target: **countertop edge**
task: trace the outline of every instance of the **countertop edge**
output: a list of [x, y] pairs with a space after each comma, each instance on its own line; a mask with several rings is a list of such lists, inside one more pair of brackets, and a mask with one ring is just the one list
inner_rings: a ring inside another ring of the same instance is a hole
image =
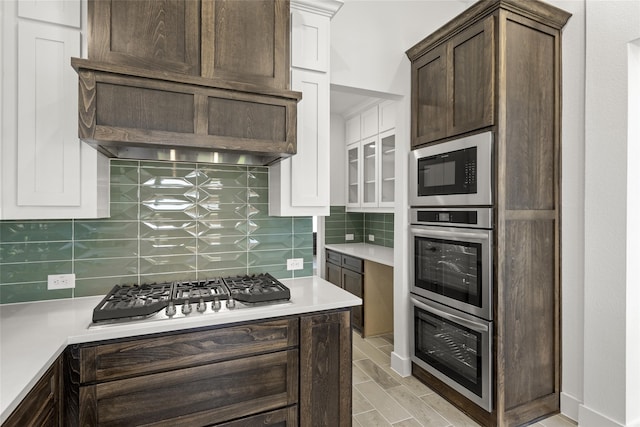
[[363, 259], [393, 267], [394, 267], [394, 248], [392, 248], [364, 243], [347, 243], [343, 244], [325, 244], [324, 248]]

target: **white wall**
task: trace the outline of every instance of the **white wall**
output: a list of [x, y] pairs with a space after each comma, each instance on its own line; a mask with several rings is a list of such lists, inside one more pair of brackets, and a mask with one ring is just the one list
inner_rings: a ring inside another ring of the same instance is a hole
[[638, 311], [638, 301], [628, 301], [629, 296], [637, 294], [637, 278], [627, 275], [636, 267], [627, 265], [627, 240], [632, 241], [634, 236], [628, 234], [627, 223], [638, 219], [627, 217], [627, 199], [629, 191], [639, 191], [628, 184], [627, 154], [635, 141], [629, 140], [629, 121], [638, 121], [638, 117], [630, 117], [628, 109], [628, 67], [629, 43], [640, 37], [640, 1], [586, 1], [585, 164], [585, 221], [584, 398], [579, 414], [580, 424], [589, 427], [640, 425], [640, 404], [638, 390], [640, 386], [639, 359], [627, 360], [627, 355], [638, 354], [640, 343], [639, 326], [628, 321], [638, 316], [627, 312], [627, 307], [634, 311]]

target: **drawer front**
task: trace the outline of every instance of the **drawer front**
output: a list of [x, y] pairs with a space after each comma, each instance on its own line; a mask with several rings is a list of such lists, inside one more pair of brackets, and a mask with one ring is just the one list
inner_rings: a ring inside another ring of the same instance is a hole
[[118, 379], [224, 360], [236, 357], [279, 350], [298, 345], [298, 319], [286, 319], [267, 322], [243, 325], [210, 330], [185, 333], [93, 346], [83, 347], [80, 354], [80, 383]]
[[351, 270], [359, 273], [363, 272], [363, 260], [359, 258], [354, 257], [347, 255], [342, 255], [342, 266]]
[[326, 252], [326, 261], [337, 265], [341, 265], [342, 263], [342, 256], [340, 253], [328, 250]]
[[235, 420], [230, 422], [216, 425], [218, 427], [253, 427], [257, 426], [268, 427], [291, 427], [298, 426], [298, 406], [296, 405], [291, 407], [253, 416], [239, 420]]
[[294, 349], [205, 365], [80, 387], [80, 425], [134, 425], [151, 424], [159, 426], [194, 425], [210, 425], [281, 408], [296, 404], [298, 393], [298, 350]]

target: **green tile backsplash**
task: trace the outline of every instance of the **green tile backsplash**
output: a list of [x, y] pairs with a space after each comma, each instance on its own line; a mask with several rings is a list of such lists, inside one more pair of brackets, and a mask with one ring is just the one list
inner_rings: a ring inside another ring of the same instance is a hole
[[[113, 159], [111, 163], [111, 215], [109, 219], [85, 220], [0, 221], [0, 304], [105, 294], [115, 284], [192, 279], [239, 274], [268, 272], [280, 279], [313, 275], [313, 234], [311, 217], [269, 217], [268, 212], [268, 168], [264, 167], [122, 160]], [[47, 274], [76, 273], [76, 289], [47, 291]], [[304, 270], [286, 271], [286, 259], [304, 258]], [[361, 216], [351, 226], [362, 228], [365, 220]]]
[[[360, 243], [364, 242], [389, 247], [393, 247], [394, 243], [394, 214], [390, 213], [374, 213], [346, 212], [345, 206], [330, 206], [330, 216], [325, 217], [325, 244], [356, 243]], [[345, 234], [354, 234], [354, 241], [346, 241]], [[370, 235], [374, 235], [374, 241], [369, 240]]]

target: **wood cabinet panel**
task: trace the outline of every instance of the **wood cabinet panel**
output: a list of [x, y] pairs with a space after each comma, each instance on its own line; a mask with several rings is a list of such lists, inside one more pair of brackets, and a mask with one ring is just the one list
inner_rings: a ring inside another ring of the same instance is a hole
[[[504, 282], [510, 284], [502, 289], [504, 305], [507, 309], [501, 310], [501, 324], [499, 346], [499, 366], [504, 366], [499, 377], [505, 384], [504, 406], [507, 410], [531, 401], [559, 392], [558, 369], [555, 359], [559, 353], [555, 336], [559, 310], [555, 303], [558, 274], [555, 256], [555, 225], [553, 220], [508, 220], [505, 229], [505, 245], [502, 254], [518, 253], [517, 257], [505, 257], [503, 262], [504, 274]], [[523, 378], [522, 371], [536, 374]]]
[[352, 350], [351, 337], [350, 311], [340, 311], [331, 313], [306, 315], [301, 317], [300, 358], [300, 426], [351, 426], [351, 381], [352, 377], [351, 368], [352, 364], [351, 355]]
[[446, 46], [442, 46], [427, 53], [412, 64], [412, 81], [414, 86], [412, 90], [412, 104], [411, 113], [412, 129], [411, 148], [447, 136], [447, 129], [449, 104], [447, 96], [447, 75]]
[[4, 427], [22, 427], [26, 426], [53, 427], [61, 425], [60, 416], [60, 406], [62, 399], [62, 390], [61, 369], [62, 359], [59, 357], [38, 381], [23, 400], [2, 425]]
[[326, 264], [326, 272], [325, 279], [330, 282], [339, 287], [342, 287], [342, 279], [341, 272], [342, 268], [338, 265], [328, 262]]
[[[138, 146], [178, 149], [210, 149], [235, 152], [250, 152], [270, 158], [288, 157], [296, 152], [297, 103], [300, 95], [295, 92], [287, 92], [263, 94], [231, 91], [213, 86], [209, 87], [117, 74], [122, 70], [118, 68], [116, 72], [106, 72], [82, 68], [90, 65], [80, 60], [73, 60], [74, 65], [79, 68], [80, 90], [79, 134], [83, 140], [100, 146], [108, 151], [110, 146], [116, 151], [119, 147]], [[205, 84], [201, 79], [195, 79]]]
[[228, 0], [202, 0], [202, 77], [242, 82], [283, 89], [289, 87], [289, 0], [244, 1]]
[[[82, 425], [138, 425], [143, 423], [158, 425], [206, 425], [295, 404], [297, 399], [298, 350], [289, 350], [228, 361], [91, 385], [80, 387], [81, 408], [80, 417]], [[83, 407], [96, 406], [97, 419], [88, 419], [83, 413]]]
[[257, 323], [225, 328], [114, 343], [83, 347], [80, 356], [82, 361], [80, 379], [81, 383], [110, 380], [205, 363], [270, 351], [279, 350], [298, 345], [298, 324], [296, 320], [280, 320], [269, 322]]
[[113, 63], [135, 67], [193, 75], [200, 75], [200, 0], [159, 2], [152, 0], [127, 1], [123, 0], [89, 0], [89, 18], [91, 22], [89, 38], [89, 59], [97, 61]]
[[379, 335], [393, 332], [393, 327], [394, 323], [393, 318], [394, 307], [393, 288], [393, 267], [365, 260], [364, 264], [365, 290], [363, 307], [367, 306], [363, 314], [363, 335], [367, 337]]
[[[364, 294], [363, 276], [362, 274], [343, 267], [341, 270], [342, 274], [342, 285], [345, 290], [360, 298], [363, 298]], [[364, 325], [364, 303], [363, 305], [352, 307], [352, 318], [353, 326], [362, 332]]]
[[506, 130], [506, 145], [505, 174], [510, 178], [505, 181], [506, 202], [508, 210], [547, 209], [554, 209], [557, 188], [555, 183], [558, 179], [558, 152], [556, 147], [557, 117], [557, 109], [549, 108], [557, 95], [556, 90], [558, 76], [556, 72], [557, 63], [554, 59], [557, 47], [554, 34], [533, 22], [520, 19], [513, 15], [507, 15], [505, 22], [509, 37], [505, 42], [505, 82], [506, 86], [505, 109], [505, 119], [509, 124]]
[[472, 26], [454, 38], [447, 46], [449, 63], [448, 82], [451, 105], [450, 117], [448, 123], [449, 128], [447, 132], [449, 136], [459, 134], [488, 126], [493, 125], [494, 109], [494, 44], [494, 17], [490, 16], [477, 24]]

